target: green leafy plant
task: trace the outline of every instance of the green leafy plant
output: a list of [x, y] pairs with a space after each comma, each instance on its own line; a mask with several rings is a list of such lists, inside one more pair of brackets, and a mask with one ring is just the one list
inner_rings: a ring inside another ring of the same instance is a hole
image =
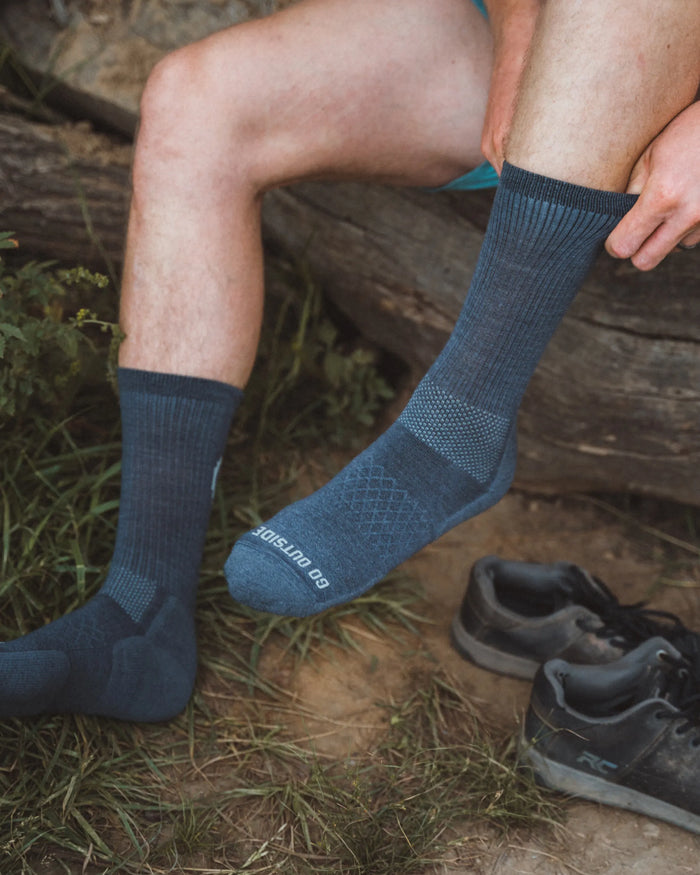
[[[31, 262], [15, 267], [0, 259], [0, 425], [27, 415], [32, 405], [51, 408], [56, 414], [66, 410], [77, 389], [88, 379], [95, 357], [95, 344], [81, 328], [88, 324], [98, 324], [102, 330], [111, 332], [115, 353], [119, 338], [118, 326], [99, 320], [93, 311], [82, 309], [75, 318], [70, 315], [76, 298], [91, 297], [95, 290], [106, 288], [108, 278], [81, 268], [66, 270], [56, 268], [52, 263]], [[1, 232], [0, 249], [14, 249], [18, 245], [10, 232]]]
[[353, 445], [353, 435], [364, 434], [366, 427], [374, 425], [377, 415], [394, 395], [393, 389], [382, 373], [378, 351], [352, 332], [344, 333], [329, 312], [320, 289], [302, 261], [282, 273], [287, 293], [279, 304], [273, 324], [261, 339], [257, 368], [252, 381], [252, 391], [261, 397], [258, 434], [270, 434], [270, 422], [275, 419], [284, 420], [284, 435], [272, 430], [275, 441], [293, 434], [296, 441], [320, 436], [338, 445]]

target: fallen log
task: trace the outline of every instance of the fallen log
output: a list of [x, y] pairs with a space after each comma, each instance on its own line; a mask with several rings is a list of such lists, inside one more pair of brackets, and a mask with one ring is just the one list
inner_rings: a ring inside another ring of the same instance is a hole
[[[520, 445], [517, 484], [527, 488], [550, 491], [578, 490], [629, 491], [700, 505], [700, 250], [674, 254], [649, 275], [602, 255], [555, 336], [526, 394], [519, 422]], [[490, 202], [489, 194], [438, 194], [361, 185], [312, 183], [269, 194], [264, 201], [263, 232], [268, 250], [304, 259], [316, 281], [367, 336], [408, 362], [417, 379], [442, 347], [456, 319], [476, 261]], [[71, 262], [120, 264], [129, 190], [129, 145], [90, 131], [85, 125], [56, 127], [32, 123], [14, 114], [0, 114], [0, 224], [19, 233], [26, 251]], [[138, 93], [149, 65], [168, 47], [198, 37], [211, 23], [162, 32], [162, 0], [141, 0], [138, 21], [115, 20], [111, 26], [81, 18], [68, 35], [49, 23], [38, 33], [26, 25], [35, 0], [6, 0], [0, 24], [10, 28], [14, 49], [36, 68], [48, 51], [55, 65], [64, 64], [61, 85], [63, 106], [78, 107], [97, 121], [128, 134], [135, 126]], [[93, 51], [71, 77], [67, 61], [81, 56], [79, 37], [92, 41]], [[142, 43], [150, 47], [140, 68], [124, 68]], [[262, 1], [235, 5], [239, 16], [264, 11]], [[222, 4], [204, 2], [199, 6], [220, 16]]]
[[0, 111], [0, 221], [3, 230], [14, 230], [19, 236], [23, 252], [72, 263], [82, 263], [114, 270], [121, 260], [129, 196], [129, 171], [131, 147], [113, 142], [109, 137], [94, 134], [88, 124], [54, 126], [29, 122], [22, 116]]

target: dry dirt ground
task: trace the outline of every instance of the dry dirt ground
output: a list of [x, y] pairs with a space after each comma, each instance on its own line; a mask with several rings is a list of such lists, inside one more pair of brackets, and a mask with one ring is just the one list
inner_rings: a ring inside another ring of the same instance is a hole
[[[428, 659], [440, 664], [498, 726], [515, 731], [529, 697], [529, 683], [491, 674], [463, 661], [451, 648], [448, 638], [449, 623], [460, 602], [471, 563], [487, 553], [542, 563], [566, 559], [577, 563], [604, 579], [622, 601], [628, 602], [652, 596], [651, 605], [681, 614], [688, 625], [700, 627], [700, 581], [685, 573], [676, 576], [687, 585], [655, 585], [673, 571], [663, 559], [663, 544], [651, 533], [616, 518], [609, 510], [577, 498], [546, 499], [511, 492], [499, 505], [477, 519], [465, 523], [406, 563], [402, 569], [421, 581], [429, 597], [429, 623], [422, 625], [420, 636], [406, 635], [399, 644], [358, 629], [364, 641], [363, 653], [320, 656], [287, 680], [305, 713], [318, 715], [318, 719], [305, 719], [299, 730], [313, 738], [317, 751], [341, 758], [370, 745], [381, 715], [377, 702], [405, 695], [412, 669], [424, 668]], [[542, 875], [648, 873], [674, 875], [699, 872], [700, 837], [639, 815], [586, 802], [561, 799], [566, 812], [565, 824], [560, 834], [507, 841], [488, 834], [475, 835], [473, 826], [465, 825], [463, 850], [456, 834], [454, 853], [424, 875], [511, 875], [522, 873]], [[283, 671], [281, 655], [270, 649], [264, 659], [263, 672]]]

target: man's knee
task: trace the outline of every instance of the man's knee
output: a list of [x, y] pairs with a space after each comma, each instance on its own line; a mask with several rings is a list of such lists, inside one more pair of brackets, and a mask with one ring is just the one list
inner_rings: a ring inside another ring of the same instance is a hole
[[170, 174], [187, 169], [192, 176], [210, 173], [226, 165], [225, 179], [245, 175], [246, 155], [252, 155], [254, 150], [248, 119], [254, 98], [245, 87], [235, 87], [236, 77], [230, 74], [238, 62], [234, 50], [227, 59], [226, 84], [222, 83], [220, 51], [212, 41], [206, 40], [176, 50], [166, 56], [155, 66], [149, 77], [141, 99], [140, 123], [134, 165], [134, 185], [151, 174], [164, 171]]
[[186, 46], [167, 55], [154, 67], [149, 76], [140, 101], [140, 135], [151, 136], [157, 130], [163, 133], [178, 126], [183, 118], [194, 105], [191, 93], [198, 87], [195, 78], [196, 65], [194, 59], [193, 46]]

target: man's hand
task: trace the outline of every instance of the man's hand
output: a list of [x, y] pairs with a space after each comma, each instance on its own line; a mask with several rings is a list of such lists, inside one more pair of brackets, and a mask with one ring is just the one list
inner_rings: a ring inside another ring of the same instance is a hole
[[636, 204], [620, 222], [607, 239], [606, 250], [616, 258], [629, 258], [639, 270], [650, 270], [679, 245], [694, 246], [700, 242], [700, 102], [695, 102], [675, 117], [647, 147], [633, 168], [627, 189], [628, 193], [640, 195]]
[[484, 155], [500, 174], [504, 158], [505, 144], [512, 120], [520, 80], [533, 34], [541, 0], [485, 0], [494, 42], [493, 64], [487, 108], [482, 134], [481, 148]]

